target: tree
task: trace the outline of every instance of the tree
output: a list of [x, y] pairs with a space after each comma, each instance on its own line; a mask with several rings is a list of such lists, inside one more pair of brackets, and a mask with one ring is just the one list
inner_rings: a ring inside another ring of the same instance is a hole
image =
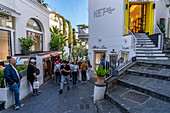
[[58, 49], [62, 51], [62, 60], [65, 56], [65, 53], [64, 55], [65, 51], [64, 48], [65, 46], [64, 45], [68, 39], [66, 39], [68, 38], [61, 33], [61, 30], [58, 29], [56, 25], [55, 27], [50, 28], [51, 36], [51, 40], [49, 44], [51, 48], [51, 50], [54, 49]]
[[77, 45], [76, 36], [76, 32], [74, 28], [73, 29], [73, 46], [76, 46]]
[[88, 49], [85, 48], [85, 46], [74, 46], [73, 45], [71, 54], [73, 59], [74, 60], [83, 59], [85, 55], [86, 57], [88, 54]]

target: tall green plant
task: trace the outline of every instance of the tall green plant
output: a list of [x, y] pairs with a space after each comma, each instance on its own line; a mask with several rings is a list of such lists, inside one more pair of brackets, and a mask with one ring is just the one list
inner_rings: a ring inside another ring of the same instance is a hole
[[51, 36], [51, 40], [49, 44], [52, 50], [53, 49], [58, 49], [62, 51], [62, 58], [64, 58], [65, 49], [64, 51], [64, 49], [65, 45], [64, 45], [68, 39], [66, 39], [68, 38], [61, 33], [61, 30], [58, 29], [56, 25], [55, 27], [50, 28]]
[[68, 36], [68, 40], [69, 48], [71, 48], [71, 44], [73, 43], [73, 39], [72, 34], [73, 33], [72, 28], [71, 22], [68, 20], [65, 21], [68, 23], [69, 31]]
[[29, 50], [33, 44], [33, 40], [24, 38], [24, 37], [18, 38], [19, 42], [20, 40], [22, 50]]
[[2, 70], [0, 70], [0, 88], [4, 88], [5, 87], [4, 80], [4, 69]]
[[102, 67], [100, 63], [98, 69], [95, 69], [95, 71], [98, 77], [103, 77], [108, 74], [111, 70], [111, 68], [108, 70], [103, 69], [103, 65]]

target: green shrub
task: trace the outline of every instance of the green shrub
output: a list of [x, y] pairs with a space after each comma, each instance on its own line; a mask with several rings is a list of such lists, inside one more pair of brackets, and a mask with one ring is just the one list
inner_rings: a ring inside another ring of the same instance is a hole
[[4, 88], [5, 87], [4, 80], [4, 69], [2, 70], [0, 70], [0, 88]]
[[103, 69], [103, 65], [102, 67], [100, 63], [97, 71], [95, 68], [96, 73], [98, 77], [103, 77], [108, 74], [111, 70], [111, 68], [108, 70]]
[[27, 68], [26, 66], [18, 66], [17, 69], [19, 72]]

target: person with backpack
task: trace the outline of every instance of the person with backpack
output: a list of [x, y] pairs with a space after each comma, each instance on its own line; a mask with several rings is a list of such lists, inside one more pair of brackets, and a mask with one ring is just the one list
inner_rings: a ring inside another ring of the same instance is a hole
[[54, 80], [58, 85], [60, 81], [59, 82], [60, 76], [60, 65], [59, 61], [56, 61], [54, 68], [55, 78], [54, 79], [56, 80]]
[[38, 69], [35, 67], [36, 60], [32, 59], [31, 59], [29, 64], [27, 68], [27, 79], [30, 83], [32, 85], [33, 91], [33, 96], [40, 95], [41, 93], [41, 92], [37, 90], [39, 89], [34, 89], [33, 86], [34, 81], [37, 81], [37, 76], [38, 72], [37, 74]]

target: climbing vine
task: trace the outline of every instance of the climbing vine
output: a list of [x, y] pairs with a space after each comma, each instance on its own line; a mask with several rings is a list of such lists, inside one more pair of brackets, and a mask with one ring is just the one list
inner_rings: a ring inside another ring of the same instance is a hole
[[71, 22], [68, 20], [65, 21], [68, 23], [69, 30], [68, 37], [69, 48], [71, 48], [71, 44], [73, 43], [72, 32], [73, 34]]

